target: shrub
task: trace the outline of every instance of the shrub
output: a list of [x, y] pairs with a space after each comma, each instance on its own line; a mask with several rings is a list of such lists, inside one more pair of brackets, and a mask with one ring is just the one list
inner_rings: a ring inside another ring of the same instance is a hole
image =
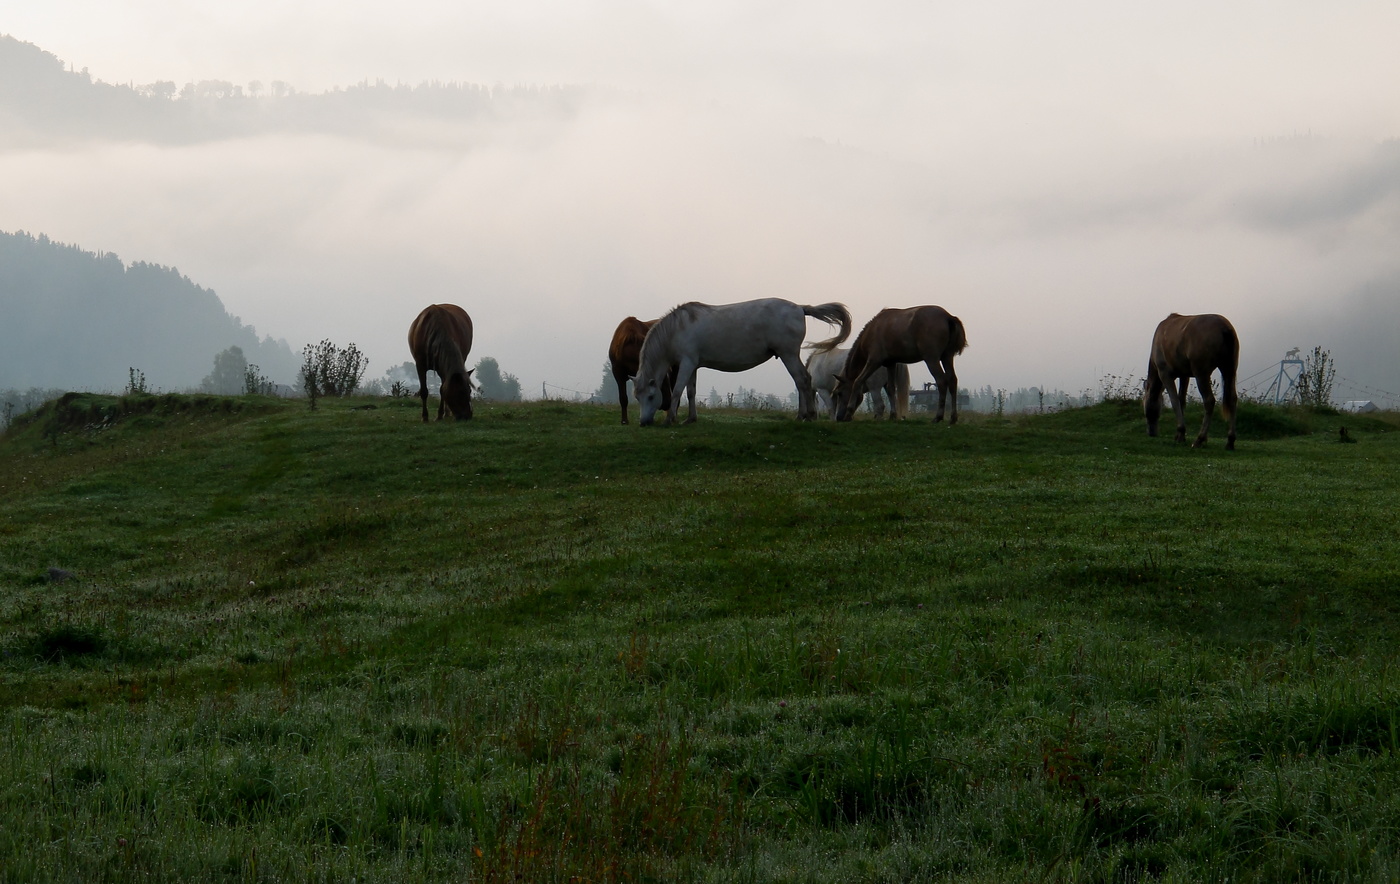
[[1319, 346], [1315, 346], [1310, 354], [1304, 358], [1304, 365], [1297, 383], [1297, 393], [1300, 404], [1316, 407], [1330, 407], [1333, 383], [1335, 378], [1335, 366], [1329, 351], [1323, 349]]
[[123, 392], [125, 395], [146, 394], [149, 392], [146, 379], [144, 372], [129, 366], [129, 380], [127, 385]]
[[307, 344], [303, 349], [303, 364], [300, 372], [302, 387], [314, 408], [317, 399], [322, 396], [347, 396], [352, 394], [358, 386], [368, 366], [368, 360], [352, 342], [342, 349], [327, 339], [317, 344]]

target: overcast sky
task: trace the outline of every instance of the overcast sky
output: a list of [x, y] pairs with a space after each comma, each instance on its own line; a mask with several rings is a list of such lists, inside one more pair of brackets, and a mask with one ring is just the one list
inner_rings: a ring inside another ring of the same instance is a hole
[[[367, 80], [598, 86], [577, 117], [550, 127], [509, 127], [473, 141], [380, 144], [324, 137], [271, 137], [176, 148], [134, 144], [0, 152], [0, 225], [180, 268], [258, 329], [292, 341], [353, 340], [370, 354], [372, 375], [408, 357], [402, 331], [422, 304], [455, 300], [477, 319], [477, 355], [494, 355], [535, 394], [542, 382], [593, 390], [612, 327], [628, 313], [651, 318], [684, 299], [721, 303], [772, 294], [806, 303], [844, 300], [861, 323], [881, 307], [937, 302], [964, 319], [971, 344], [958, 370], [964, 386], [1092, 388], [1104, 374], [1141, 374], [1153, 325], [1168, 312], [1227, 312], [1244, 339], [1243, 375], [1277, 361], [1285, 346], [1329, 346], [1347, 376], [1394, 391], [1400, 337], [1365, 318], [1391, 310], [1400, 285], [1400, 163], [1384, 141], [1400, 137], [1400, 5], [1392, 2], [1072, 3], [562, 2], [88, 2], [0, 0], [0, 29], [108, 82], [281, 80], [310, 93]], [[782, 371], [772, 366], [749, 377], [702, 377], [701, 387], [785, 389]]]

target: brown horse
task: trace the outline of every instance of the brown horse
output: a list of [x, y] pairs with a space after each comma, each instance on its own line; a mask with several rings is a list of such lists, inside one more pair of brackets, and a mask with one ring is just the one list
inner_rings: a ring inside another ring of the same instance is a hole
[[869, 377], [881, 368], [892, 369], [896, 365], [924, 361], [937, 383], [939, 399], [935, 422], [944, 418], [945, 401], [951, 392], [952, 406], [949, 424], [956, 424], [958, 416], [957, 381], [953, 358], [967, 347], [966, 331], [960, 319], [938, 306], [927, 305], [902, 309], [888, 308], [879, 312], [858, 335], [850, 351], [833, 393], [837, 401], [837, 421], [847, 421], [852, 418]]
[[441, 380], [438, 420], [443, 418], [445, 409], [450, 409], [455, 419], [464, 420], [472, 418], [471, 395], [472, 391], [471, 370], [466, 369], [465, 360], [471, 348], [473, 333], [472, 323], [467, 313], [457, 305], [442, 304], [427, 306], [410, 325], [408, 341], [420, 382], [419, 396], [422, 401], [422, 420], [428, 422], [428, 402], [427, 372], [432, 369]]
[[1144, 393], [1144, 411], [1150, 436], [1156, 436], [1162, 407], [1161, 399], [1164, 388], [1170, 397], [1177, 424], [1175, 441], [1184, 442], [1186, 433], [1184, 405], [1190, 380], [1194, 378], [1205, 408], [1204, 420], [1193, 447], [1200, 447], [1205, 444], [1216, 401], [1209, 376], [1216, 370], [1220, 372], [1222, 392], [1222, 414], [1228, 420], [1227, 450], [1234, 450], [1237, 401], [1236, 380], [1239, 350], [1238, 335], [1229, 320], [1217, 314], [1183, 315], [1173, 313], [1158, 325], [1153, 337]]
[[[645, 321], [629, 316], [620, 323], [615, 332], [610, 345], [608, 356], [612, 373], [617, 385], [622, 424], [628, 424], [627, 384], [630, 379], [636, 376], [640, 362], [640, 352], [647, 333], [658, 320]], [[675, 381], [675, 368], [668, 374], [662, 392], [662, 408], [669, 410], [671, 389]], [[693, 382], [688, 389], [690, 401], [694, 402], [695, 388]]]

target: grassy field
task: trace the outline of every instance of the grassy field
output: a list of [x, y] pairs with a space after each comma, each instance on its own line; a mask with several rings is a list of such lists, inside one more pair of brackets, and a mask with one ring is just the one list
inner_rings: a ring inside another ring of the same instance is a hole
[[617, 427], [614, 408], [552, 403], [481, 405], [471, 423], [419, 424], [417, 400], [323, 400], [321, 407], [264, 398], [80, 396], [53, 403], [0, 437], [0, 881], [398, 881], [1400, 880], [1400, 517], [1400, 420], [1245, 407], [1237, 452], [1223, 451], [1223, 427], [1204, 451], [1149, 438], [1131, 402], [1015, 419], [966, 414], [963, 424], [799, 424], [789, 415], [715, 411], [690, 428]]

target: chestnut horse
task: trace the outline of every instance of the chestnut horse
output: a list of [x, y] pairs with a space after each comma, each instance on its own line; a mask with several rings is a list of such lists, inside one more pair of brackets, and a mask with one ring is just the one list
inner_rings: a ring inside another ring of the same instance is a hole
[[927, 305], [901, 309], [887, 308], [879, 312], [858, 335], [849, 353], [833, 394], [837, 401], [837, 421], [850, 420], [870, 377], [881, 369], [892, 369], [896, 365], [924, 362], [937, 383], [939, 398], [935, 422], [943, 419], [946, 399], [951, 395], [952, 404], [950, 424], [956, 424], [958, 416], [957, 381], [953, 358], [967, 347], [966, 331], [960, 319], [938, 306]]
[[1228, 422], [1226, 450], [1235, 448], [1237, 399], [1236, 380], [1240, 344], [1236, 331], [1228, 319], [1218, 314], [1183, 315], [1172, 313], [1158, 325], [1153, 336], [1144, 392], [1144, 411], [1150, 436], [1156, 437], [1162, 406], [1161, 398], [1164, 389], [1169, 395], [1176, 419], [1176, 443], [1185, 441], [1186, 433], [1184, 405], [1190, 380], [1195, 379], [1206, 412], [1200, 431], [1192, 447], [1201, 447], [1205, 444], [1216, 401], [1211, 385], [1210, 375], [1218, 369], [1221, 379], [1222, 397], [1221, 412]]
[[457, 305], [442, 304], [427, 306], [410, 325], [408, 341], [420, 382], [419, 396], [422, 401], [422, 420], [428, 422], [428, 402], [427, 372], [432, 369], [441, 380], [438, 420], [442, 420], [445, 408], [450, 409], [455, 419], [464, 420], [472, 418], [471, 395], [472, 391], [471, 370], [466, 369], [465, 360], [471, 348], [473, 333], [472, 323], [467, 313]]
[[[627, 381], [637, 375], [640, 362], [640, 353], [646, 334], [658, 320], [645, 321], [629, 316], [620, 323], [615, 332], [610, 345], [608, 356], [612, 373], [617, 385], [622, 425], [628, 424]], [[662, 408], [669, 411], [671, 390], [675, 380], [674, 366], [662, 388]], [[693, 404], [695, 394], [695, 384], [693, 380], [688, 387], [688, 394]]]
[[[850, 314], [842, 304], [802, 305], [774, 297], [723, 305], [709, 305], [696, 302], [683, 303], [664, 316], [648, 332], [640, 354], [640, 363], [634, 386], [641, 408], [640, 425], [651, 426], [662, 400], [661, 389], [668, 371], [677, 371], [666, 423], [675, 422], [682, 384], [693, 385], [697, 369], [703, 367], [729, 372], [746, 371], [774, 357], [780, 359], [793, 379], [799, 396], [799, 420], [815, 419], [815, 405], [810, 377], [800, 356], [808, 316], [840, 326], [838, 335], [817, 345], [818, 350], [837, 346], [850, 334]], [[686, 423], [693, 423], [697, 417], [693, 398]]]

